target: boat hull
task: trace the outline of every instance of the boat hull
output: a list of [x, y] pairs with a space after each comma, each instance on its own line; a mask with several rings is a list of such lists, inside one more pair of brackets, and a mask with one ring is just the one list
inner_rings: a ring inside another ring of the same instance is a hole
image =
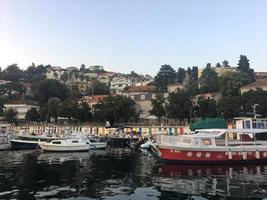
[[78, 152], [89, 151], [89, 146], [87, 145], [77, 145], [73, 146], [69, 145], [63, 146], [65, 145], [52, 145], [49, 143], [39, 143], [39, 147], [44, 151], [49, 152]]
[[189, 149], [164, 147], [159, 147], [159, 153], [164, 162], [173, 163], [197, 164], [204, 163], [202, 164], [213, 163], [221, 163], [219, 164], [228, 163], [238, 163], [261, 162], [267, 162], [267, 149], [257, 150], [253, 149], [245, 150], [247, 151], [235, 150], [230, 151], [223, 149], [218, 150], [214, 149], [195, 149], [193, 148]]
[[89, 149], [105, 149], [107, 145], [107, 143], [105, 142], [101, 142], [97, 143], [90, 143], [89, 145]]
[[17, 140], [12, 140], [10, 141], [11, 147], [11, 149], [14, 150], [33, 150], [37, 148], [38, 146], [38, 142], [33, 141]]

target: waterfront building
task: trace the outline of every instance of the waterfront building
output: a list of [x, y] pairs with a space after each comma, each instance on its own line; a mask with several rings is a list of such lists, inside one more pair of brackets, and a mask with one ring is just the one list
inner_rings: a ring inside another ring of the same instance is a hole
[[21, 103], [7, 103], [9, 104], [4, 104], [4, 109], [6, 110], [11, 109], [17, 112], [17, 119], [24, 120], [27, 112], [29, 110], [32, 108], [40, 109], [39, 108], [39, 106], [31, 104]]

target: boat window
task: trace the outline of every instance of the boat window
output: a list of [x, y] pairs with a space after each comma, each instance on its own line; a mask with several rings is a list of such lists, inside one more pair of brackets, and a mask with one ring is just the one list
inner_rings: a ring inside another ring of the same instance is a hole
[[53, 141], [52, 144], [61, 144], [61, 141]]
[[202, 142], [206, 145], [212, 145], [211, 139], [205, 139], [207, 138], [203, 139], [202, 138]]
[[187, 143], [190, 144], [191, 143], [191, 139], [185, 138], [183, 139], [182, 140], [183, 143]]
[[72, 143], [80, 143], [76, 140], [73, 140]]

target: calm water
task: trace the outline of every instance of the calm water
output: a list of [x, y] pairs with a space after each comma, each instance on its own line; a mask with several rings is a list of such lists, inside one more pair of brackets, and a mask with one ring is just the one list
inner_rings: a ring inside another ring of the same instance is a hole
[[189, 199], [193, 200], [216, 199], [264, 199], [267, 195], [267, 165], [218, 166], [203, 166], [175, 165], [163, 164], [147, 152], [133, 152], [129, 150], [119, 149], [109, 149], [105, 151], [96, 151], [88, 153], [45, 153], [41, 154], [33, 151], [18, 151], [0, 152], [0, 199], [74, 199], [87, 200], [98, 199], [113, 200], [130, 199], [134, 200], [145, 199], [152, 200], [161, 199]]

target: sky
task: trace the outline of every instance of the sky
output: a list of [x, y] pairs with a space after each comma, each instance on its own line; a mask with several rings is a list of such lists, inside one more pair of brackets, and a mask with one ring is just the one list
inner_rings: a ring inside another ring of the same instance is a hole
[[175, 69], [195, 66], [204, 67], [208, 62], [213, 65], [224, 60], [228, 60], [230, 65], [236, 66], [240, 55], [246, 55], [250, 61], [251, 67], [258, 71], [267, 71], [267, 0], [261, 0], [174, 0], [0, 0], [0, 65], [3, 69], [10, 64], [16, 63], [22, 68], [27, 68], [31, 63], [65, 67], [85, 65], [103, 65], [106, 70], [127, 73], [133, 70], [138, 73], [155, 75], [162, 64], [170, 64]]

